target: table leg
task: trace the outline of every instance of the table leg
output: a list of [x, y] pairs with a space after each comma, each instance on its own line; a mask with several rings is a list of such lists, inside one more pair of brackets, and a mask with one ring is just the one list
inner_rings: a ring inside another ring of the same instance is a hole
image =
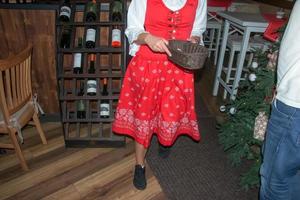
[[244, 32], [241, 49], [240, 54], [237, 61], [237, 67], [235, 76], [234, 81], [232, 87], [233, 92], [232, 93], [230, 97], [233, 100], [235, 100], [239, 83], [241, 76], [242, 71], [244, 66], [245, 57], [249, 42], [250, 34], [250, 32], [248, 28], [246, 28]]
[[217, 96], [218, 91], [220, 82], [219, 79], [221, 76], [223, 64], [225, 52], [227, 43], [229, 27], [229, 23], [228, 20], [225, 20], [223, 32], [223, 36], [221, 48], [219, 53], [219, 57], [216, 71], [214, 85], [213, 92], [213, 96]]

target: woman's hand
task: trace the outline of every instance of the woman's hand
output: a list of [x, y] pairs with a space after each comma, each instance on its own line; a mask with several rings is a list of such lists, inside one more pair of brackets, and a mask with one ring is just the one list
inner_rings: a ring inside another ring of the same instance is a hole
[[192, 37], [188, 38], [188, 42], [189, 40], [192, 44], [193, 43], [199, 44], [199, 43], [201, 39], [199, 36], [190, 36]]
[[167, 55], [171, 56], [171, 54], [168, 48], [167, 49], [168, 41], [166, 39], [154, 36], [148, 33], [146, 37], [145, 38], [145, 43], [155, 52], [159, 52], [163, 53], [163, 52], [167, 53]]

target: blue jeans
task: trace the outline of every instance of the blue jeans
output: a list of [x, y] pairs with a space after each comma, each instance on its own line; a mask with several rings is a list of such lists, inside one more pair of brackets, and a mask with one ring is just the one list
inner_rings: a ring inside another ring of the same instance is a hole
[[272, 110], [270, 119], [268, 123], [266, 138], [262, 148], [263, 152], [263, 162], [260, 171], [261, 179], [260, 200], [300, 200], [300, 123], [300, 109], [289, 106], [276, 99], [272, 105]]

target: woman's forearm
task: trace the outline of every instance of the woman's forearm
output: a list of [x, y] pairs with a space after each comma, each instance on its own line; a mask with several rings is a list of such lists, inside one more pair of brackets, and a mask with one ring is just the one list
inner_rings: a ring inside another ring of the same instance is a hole
[[165, 39], [160, 37], [154, 36], [149, 33], [142, 33], [138, 35], [137, 40], [134, 41], [136, 44], [141, 45], [145, 44], [148, 45], [151, 50], [155, 52], [159, 52], [163, 53], [164, 52], [171, 56], [171, 54], [168, 48], [167, 49], [168, 41]]
[[140, 45], [146, 44], [146, 38], [151, 34], [149, 33], [141, 33], [141, 35], [140, 33], [137, 39], [138, 40], [133, 41], [137, 44]]

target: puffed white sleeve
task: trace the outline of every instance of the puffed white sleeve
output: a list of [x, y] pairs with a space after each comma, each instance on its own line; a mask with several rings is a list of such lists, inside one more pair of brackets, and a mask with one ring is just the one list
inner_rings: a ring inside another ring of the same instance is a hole
[[[191, 36], [197, 36], [201, 37], [201, 41], [202, 39], [202, 35], [206, 29], [207, 17], [207, 0], [198, 0], [198, 4], [196, 12], [195, 20], [193, 26], [192, 33], [191, 31]], [[203, 41], [200, 42], [203, 44]]]
[[127, 26], [125, 32], [126, 35], [128, 39], [130, 45], [129, 48], [129, 54], [133, 56], [135, 55], [135, 54], [138, 50], [140, 45], [137, 45], [135, 42], [140, 34], [146, 32], [144, 28], [145, 15], [146, 11], [147, 0], [132, 0], [129, 6], [127, 16]]

